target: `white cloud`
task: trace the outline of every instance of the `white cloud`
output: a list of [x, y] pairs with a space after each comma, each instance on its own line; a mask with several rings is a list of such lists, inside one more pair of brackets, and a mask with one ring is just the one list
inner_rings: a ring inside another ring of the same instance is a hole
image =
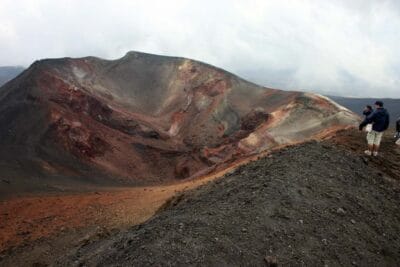
[[263, 85], [288, 89], [299, 89], [354, 96], [399, 97], [400, 75], [400, 7], [397, 1], [347, 1], [343, 0], [329, 1], [296, 0], [256, 1], [213, 1], [209, 0], [197, 1], [125, 1], [121, 0], [113, 1], [44, 0], [32, 1], [24, 0], [18, 1], [0, 0], [0, 65], [27, 65], [39, 58], [70, 56], [75, 57], [91, 55], [107, 58], [118, 58], [129, 50], [133, 50], [194, 58], [219, 66]]

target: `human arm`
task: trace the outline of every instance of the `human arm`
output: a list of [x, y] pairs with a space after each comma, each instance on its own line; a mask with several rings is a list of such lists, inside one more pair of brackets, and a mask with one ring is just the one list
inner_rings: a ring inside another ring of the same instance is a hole
[[359, 129], [360, 131], [368, 124], [372, 123], [375, 118], [376, 114], [375, 116], [375, 112], [371, 114], [372, 115], [366, 117], [363, 122], [359, 125]]

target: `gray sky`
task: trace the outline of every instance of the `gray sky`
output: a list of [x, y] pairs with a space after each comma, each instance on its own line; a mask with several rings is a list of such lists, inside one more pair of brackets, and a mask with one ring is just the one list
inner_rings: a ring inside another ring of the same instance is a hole
[[286, 89], [295, 89], [349, 96], [390, 97], [400, 98], [400, 1], [334, 0], [253, 1], [249, 0], [236, 1], [212, 0], [190, 1], [151, 1], [115, 0], [111, 1], [37, 0], [0, 0], [0, 65], [28, 65], [37, 59], [68, 56], [77, 57], [90, 55], [111, 59], [122, 57], [127, 51], [132, 50], [197, 59], [223, 68], [262, 85]]

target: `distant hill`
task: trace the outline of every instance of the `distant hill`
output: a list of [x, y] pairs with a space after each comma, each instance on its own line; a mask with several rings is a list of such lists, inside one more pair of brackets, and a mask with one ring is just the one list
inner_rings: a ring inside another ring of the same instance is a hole
[[[373, 106], [374, 103], [377, 99], [369, 98], [353, 98], [345, 97], [329, 96], [332, 100], [358, 114], [362, 114], [362, 112], [365, 106], [369, 104], [369, 105]], [[389, 112], [391, 116], [391, 123], [393, 126], [395, 121], [399, 116], [400, 118], [400, 99], [391, 99], [387, 98], [389, 99], [379, 99], [379, 100], [383, 101], [384, 105], [384, 106]]]
[[17, 66], [0, 66], [0, 86], [1, 86], [10, 80], [14, 78], [21, 73], [24, 69], [23, 67]]

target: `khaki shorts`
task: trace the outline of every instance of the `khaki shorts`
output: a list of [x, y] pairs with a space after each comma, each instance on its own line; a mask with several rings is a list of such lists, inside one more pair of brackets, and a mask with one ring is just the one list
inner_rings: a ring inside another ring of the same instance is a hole
[[373, 130], [367, 134], [367, 139], [368, 145], [374, 145], [379, 146], [383, 135], [383, 132], [378, 132]]

